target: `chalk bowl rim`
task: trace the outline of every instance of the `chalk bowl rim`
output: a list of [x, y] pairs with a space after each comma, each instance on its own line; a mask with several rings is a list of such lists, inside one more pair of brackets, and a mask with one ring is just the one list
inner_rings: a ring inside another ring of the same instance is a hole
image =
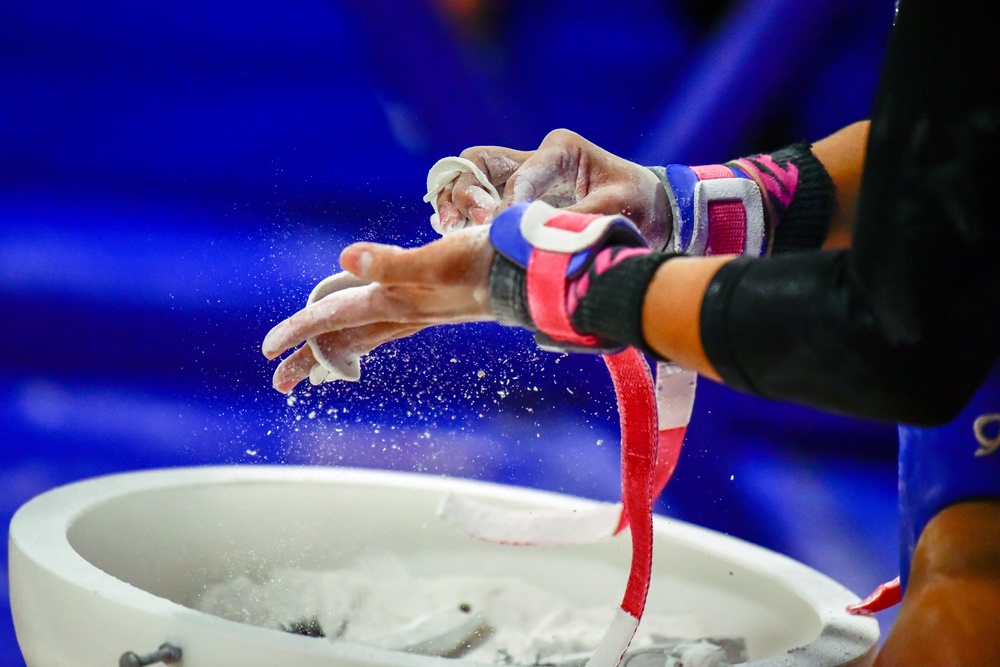
[[[185, 628], [199, 626], [248, 646], [284, 648], [298, 656], [325, 658], [331, 664], [377, 665], [395, 667], [438, 667], [480, 664], [467, 661], [403, 653], [345, 642], [318, 642], [311, 638], [218, 618], [132, 585], [104, 571], [82, 556], [71, 543], [70, 530], [88, 513], [132, 494], [220, 485], [301, 484], [373, 486], [438, 493], [452, 492], [550, 507], [574, 507], [597, 502], [557, 493], [466, 479], [398, 471], [282, 465], [233, 465], [134, 471], [86, 479], [52, 489], [28, 501], [15, 514], [10, 525], [9, 541], [12, 609], [21, 649], [34, 641], [24, 607], [33, 591], [20, 587], [21, 572], [39, 571], [52, 580], [111, 601], [134, 614], [167, 618], [170, 623], [158, 625], [166, 636], [148, 637], [148, 645], [172, 639], [183, 647]], [[861, 666], [871, 664], [880, 634], [875, 618], [848, 615], [845, 607], [859, 598], [833, 579], [791, 558], [731, 536], [663, 516], [655, 516], [654, 525], [658, 541], [672, 541], [725, 556], [738, 565], [775, 581], [794, 582], [794, 592], [818, 615], [819, 633], [812, 641], [785, 653], [743, 663], [749, 667]], [[136, 637], [135, 646], [124, 646], [118, 651], [143, 649], [141, 636]], [[212, 664], [195, 659], [197, 653], [191, 654], [191, 667]]]

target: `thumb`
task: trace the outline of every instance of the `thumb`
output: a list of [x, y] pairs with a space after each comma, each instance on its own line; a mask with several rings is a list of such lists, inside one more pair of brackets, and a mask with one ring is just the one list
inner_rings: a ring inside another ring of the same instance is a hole
[[636, 223], [634, 216], [643, 214], [628, 204], [627, 194], [620, 185], [608, 185], [589, 192], [584, 198], [569, 206], [564, 207], [563, 210], [581, 213], [607, 215], [623, 215]]

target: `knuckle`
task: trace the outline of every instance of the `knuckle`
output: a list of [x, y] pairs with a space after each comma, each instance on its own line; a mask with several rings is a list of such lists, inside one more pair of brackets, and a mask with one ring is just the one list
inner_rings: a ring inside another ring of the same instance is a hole
[[485, 172], [491, 183], [495, 185], [499, 186], [506, 182], [510, 177], [520, 166], [519, 162], [506, 155], [490, 154], [484, 160]]
[[389, 320], [405, 321], [413, 317], [416, 311], [416, 303], [412, 295], [412, 289], [407, 286], [388, 285], [379, 294], [382, 310]]
[[463, 150], [459, 155], [459, 157], [469, 160], [479, 165], [483, 164], [490, 154], [490, 147], [486, 146], [475, 146]]
[[559, 145], [560, 146], [575, 146], [582, 142], [582, 136], [575, 132], [564, 128], [559, 128], [551, 131], [546, 135], [542, 142], [541, 146]]
[[483, 208], [491, 208], [494, 203], [490, 196], [477, 179], [468, 174], [460, 176], [456, 179], [452, 196], [452, 201], [463, 215], [468, 216], [469, 210], [477, 206]]
[[454, 186], [450, 186], [443, 189], [438, 193], [437, 198], [437, 204], [439, 209], [443, 207], [443, 205], [449, 202], [453, 201], [454, 193]]
[[[504, 153], [504, 149], [490, 146], [479, 146], [465, 149], [459, 156], [474, 163], [486, 176], [489, 181], [495, 185], [505, 181], [508, 177], [517, 167]], [[470, 175], [465, 174], [456, 181], [455, 188], [468, 190], [473, 187], [481, 187], [477, 180]]]
[[458, 195], [466, 193], [472, 186], [479, 187], [478, 182], [471, 174], [463, 173], [457, 177], [453, 184], [453, 200]]

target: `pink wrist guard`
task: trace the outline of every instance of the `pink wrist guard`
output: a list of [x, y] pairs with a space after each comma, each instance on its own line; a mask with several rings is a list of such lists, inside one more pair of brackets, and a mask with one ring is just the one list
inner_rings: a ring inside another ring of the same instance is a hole
[[669, 185], [667, 192], [673, 219], [673, 230], [665, 251], [689, 255], [748, 254], [758, 256], [765, 254], [770, 233], [763, 198], [758, 184], [740, 169], [726, 165], [689, 166], [673, 164], [665, 168], [666, 181]]
[[673, 164], [663, 168], [651, 168], [666, 188], [674, 225], [665, 251], [695, 256], [729, 254], [760, 256], [773, 252], [818, 248], [825, 239], [833, 204], [833, 184], [821, 163], [813, 156], [809, 144], [799, 143], [771, 154], [762, 154], [736, 160], [723, 165], [690, 166]]

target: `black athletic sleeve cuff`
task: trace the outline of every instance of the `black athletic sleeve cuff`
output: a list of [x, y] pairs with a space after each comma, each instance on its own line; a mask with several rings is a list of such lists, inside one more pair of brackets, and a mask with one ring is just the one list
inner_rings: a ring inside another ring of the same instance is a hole
[[731, 340], [728, 314], [731, 307], [732, 300], [743, 275], [754, 263], [754, 258], [737, 258], [723, 265], [711, 280], [704, 296], [700, 316], [700, 336], [706, 356], [713, 367], [727, 385], [735, 389], [754, 394], [752, 384], [739, 364], [736, 351]]
[[625, 259], [601, 274], [591, 277], [589, 289], [572, 315], [572, 325], [578, 333], [593, 335], [625, 345], [633, 346], [655, 357], [662, 359], [646, 342], [643, 334], [642, 317], [643, 304], [648, 286], [660, 265], [677, 255], [670, 253], [651, 253]]
[[724, 265], [713, 277], [703, 299], [700, 317], [700, 333], [706, 357], [728, 386], [766, 398], [788, 401], [859, 418], [923, 425], [942, 424], [956, 415], [983, 378], [996, 358], [998, 326], [954, 294], [953, 285], [945, 286], [946, 297], [932, 304], [932, 313], [916, 336], [905, 335], [885, 319], [863, 279], [852, 268], [849, 251], [789, 253], [771, 258], [738, 258]]
[[770, 156], [779, 165], [793, 164], [799, 171], [798, 182], [794, 196], [787, 209], [779, 215], [774, 231], [774, 237], [771, 253], [776, 254], [784, 252], [821, 248], [827, 236], [835, 200], [835, 187], [823, 164], [812, 154], [810, 143], [800, 142], [774, 152]]

